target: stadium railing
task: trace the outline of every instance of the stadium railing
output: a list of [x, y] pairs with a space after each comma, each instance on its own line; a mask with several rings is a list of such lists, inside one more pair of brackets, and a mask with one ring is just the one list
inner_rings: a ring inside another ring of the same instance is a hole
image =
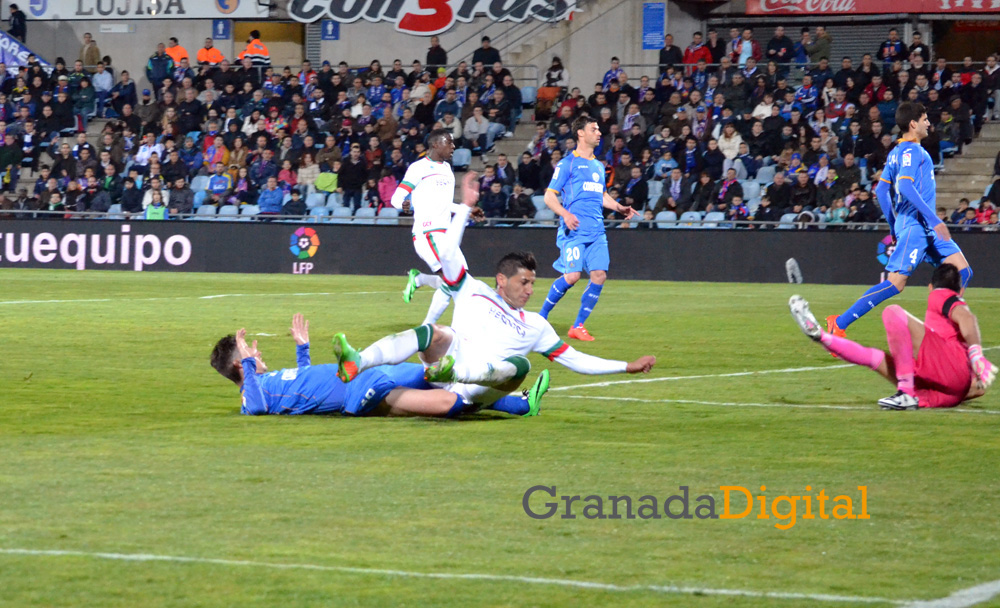
[[[628, 220], [605, 220], [605, 225], [610, 229], [637, 229], [641, 223], [656, 229], [705, 229], [717, 230], [754, 229], [811, 230], [847, 231], [856, 230], [888, 230], [888, 224], [882, 222], [836, 223], [830, 224], [819, 221], [770, 222], [746, 220], [728, 220], [724, 219]], [[165, 223], [177, 221], [219, 222], [274, 222], [304, 224], [377, 225], [412, 225], [412, 217], [355, 216], [343, 217], [304, 215], [258, 215], [208, 216], [193, 213], [172, 215]], [[5, 209], [0, 211], [0, 220], [63, 219], [67, 221], [95, 220], [138, 221], [162, 221], [144, 219], [141, 214], [120, 213]], [[488, 218], [474, 225], [486, 227], [554, 228], [558, 220], [517, 218]], [[1000, 225], [969, 225], [947, 224], [953, 232], [1000, 232]]]

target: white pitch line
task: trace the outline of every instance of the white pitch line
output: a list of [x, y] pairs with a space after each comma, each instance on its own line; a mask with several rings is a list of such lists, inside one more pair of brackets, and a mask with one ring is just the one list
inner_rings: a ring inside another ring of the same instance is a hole
[[696, 379], [737, 377], [757, 375], [791, 373], [852, 367], [852, 364], [836, 364], [830, 365], [775, 369], [715, 374], [708, 374], [634, 379], [591, 383], [550, 388], [548, 392], [562, 391], [627, 384], [636, 384], [656, 382], [674, 381]]
[[0, 549], [0, 554], [28, 556], [71, 557], [81, 557], [121, 561], [191, 563], [242, 567], [269, 568], [279, 570], [300, 570], [321, 571], [380, 576], [448, 580], [472, 580], [556, 586], [614, 592], [630, 592], [643, 591], [670, 594], [704, 595], [850, 603], [885, 604], [902, 605], [909, 601], [884, 598], [786, 592], [771, 592], [747, 590], [669, 585], [623, 585], [579, 580], [475, 573], [418, 572], [397, 570], [309, 564], [261, 562], [256, 561], [145, 554], [131, 554], [61, 550]]
[[0, 301], [0, 305], [43, 304], [110, 302], [139, 301], [205, 300], [209, 300], [236, 297], [285, 297], [363, 295], [397, 293], [393, 291], [357, 291], [355, 292], [325, 292], [303, 293], [244, 293], [197, 296], [156, 297], [146, 298], [112, 298], [90, 299], [44, 300], [32, 300]]
[[916, 601], [905, 604], [904, 608], [968, 608], [992, 599], [1000, 594], [1000, 579], [986, 583], [960, 590], [946, 597], [935, 600], [925, 601]]
[[[684, 404], [735, 407], [782, 408], [817, 409], [853, 410], [877, 412], [882, 411], [874, 407], [822, 404], [757, 403], [753, 402], [720, 402], [684, 399], [647, 399], [627, 397], [590, 396], [578, 395], [556, 395], [561, 398], [595, 400], [636, 402], [654, 404], [662, 403], [667, 404]], [[941, 410], [960, 413], [973, 414], [1000, 415], [1000, 411], [950, 408], [940, 408]], [[928, 410], [923, 407], [921, 411]]]
[[[631, 384], [713, 378], [722, 378], [772, 374], [796, 373], [812, 371], [857, 367], [852, 364], [836, 364], [830, 365], [773, 369], [715, 374], [707, 374], [650, 378], [644, 378], [599, 382], [550, 388], [548, 392], [575, 390], [577, 389]], [[983, 352], [1000, 349], [1000, 345], [983, 348]]]

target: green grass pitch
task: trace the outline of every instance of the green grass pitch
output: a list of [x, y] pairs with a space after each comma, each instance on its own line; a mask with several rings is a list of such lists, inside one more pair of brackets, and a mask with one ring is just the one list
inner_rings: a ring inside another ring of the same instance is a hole
[[[5, 270], [0, 279], [0, 606], [640, 606], [814, 606], [890, 605], [937, 598], [1000, 578], [999, 474], [1000, 401], [995, 392], [959, 411], [880, 413], [874, 402], [894, 389], [865, 368], [845, 368], [798, 332], [786, 309], [789, 295], [802, 292], [819, 317], [846, 308], [863, 287], [669, 283], [609, 281], [588, 326], [598, 341], [578, 347], [597, 356], [628, 359], [655, 353], [658, 367], [649, 376], [582, 377], [532, 354], [532, 375], [547, 366], [554, 382], [537, 419], [519, 419], [486, 412], [461, 421], [319, 417], [240, 417], [238, 391], [208, 366], [208, 354], [218, 337], [247, 326], [272, 369], [294, 365], [294, 344], [287, 332], [293, 312], [303, 312], [311, 322], [313, 361], [330, 362], [330, 337], [343, 330], [357, 346], [421, 322], [431, 295], [423, 289], [409, 306], [401, 302], [402, 277], [152, 274]], [[776, 520], [598, 520], [530, 519], [522, 509], [523, 493], [538, 484], [557, 486], [559, 494], [669, 496], [685, 485], [722, 503], [720, 485], [740, 485], [770, 497], [819, 491], [858, 497], [857, 486], [867, 486], [869, 520], [802, 520], [786, 532], [775, 529]], [[1000, 291], [973, 288], [966, 297], [979, 317], [986, 346], [1000, 345]], [[869, 345], [885, 345], [878, 313], [853, 325], [850, 336]], [[577, 311], [579, 287], [555, 311], [552, 321], [563, 335]], [[922, 317], [927, 289], [915, 285], [894, 301]], [[671, 380], [576, 388], [583, 383], [641, 379]], [[741, 371], [820, 368], [788, 373], [732, 376]], [[537, 311], [550, 282], [541, 280], [529, 308]], [[68, 551], [70, 555], [16, 553], [11, 550]]]

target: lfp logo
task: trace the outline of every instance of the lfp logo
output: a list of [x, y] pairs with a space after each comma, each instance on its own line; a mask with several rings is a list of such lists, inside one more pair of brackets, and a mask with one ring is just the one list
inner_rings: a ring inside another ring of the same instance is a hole
[[215, 0], [216, 7], [219, 12], [223, 14], [230, 14], [234, 12], [239, 6], [239, 0]]
[[40, 17], [44, 15], [47, 9], [48, 0], [31, 0], [29, 4], [29, 9], [32, 14], [36, 17]]
[[[305, 260], [313, 257], [316, 253], [320, 244], [320, 239], [313, 228], [301, 227], [290, 236], [290, 245], [289, 250], [298, 260]], [[293, 274], [309, 274], [315, 265], [310, 262], [297, 262], [293, 264]]]
[[891, 235], [886, 235], [879, 243], [877, 247], [877, 259], [883, 266], [887, 264], [895, 248], [893, 244]]

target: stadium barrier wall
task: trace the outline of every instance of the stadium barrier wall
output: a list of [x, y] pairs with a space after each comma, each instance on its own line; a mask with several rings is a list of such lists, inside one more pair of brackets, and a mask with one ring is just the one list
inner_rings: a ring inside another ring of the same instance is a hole
[[[0, 268], [102, 269], [136, 271], [182, 271], [195, 272], [398, 275], [413, 267], [424, 267], [413, 251], [409, 226], [342, 225], [248, 222], [127, 222], [102, 220], [0, 220]], [[869, 285], [880, 280], [887, 237], [883, 231], [670, 229], [666, 230], [608, 230], [611, 255], [610, 277], [617, 279], [734, 282], [787, 282], [785, 260], [795, 257], [807, 283]], [[506, 251], [523, 250], [535, 252], [541, 277], [557, 276], [551, 265], [557, 254], [554, 228], [472, 228], [467, 231], [462, 247], [474, 276], [491, 277], [496, 260]], [[1000, 288], [1000, 277], [986, 270], [997, 265], [1000, 252], [996, 233], [959, 233], [954, 236], [976, 271], [974, 286]], [[912, 285], [926, 285], [930, 274], [926, 265], [914, 277]]]

